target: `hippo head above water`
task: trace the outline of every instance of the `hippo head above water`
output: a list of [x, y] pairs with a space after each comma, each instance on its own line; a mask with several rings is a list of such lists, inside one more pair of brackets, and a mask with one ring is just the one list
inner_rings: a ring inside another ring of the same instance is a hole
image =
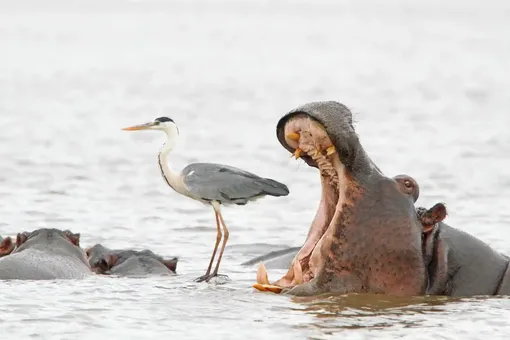
[[[420, 193], [416, 182], [409, 177], [390, 178], [385, 176], [366, 154], [353, 127], [352, 114], [344, 105], [332, 101], [310, 103], [293, 110], [280, 119], [277, 125], [277, 137], [283, 147], [311, 166], [319, 169], [322, 193], [319, 207], [304, 244], [295, 257], [286, 275], [272, 284], [290, 295], [314, 295], [324, 293], [379, 293], [395, 295], [421, 295], [426, 289], [426, 276], [421, 247], [422, 227], [417, 218], [414, 203]], [[257, 274], [257, 289], [264, 290], [262, 286], [269, 285], [265, 268], [261, 265]]]
[[80, 233], [73, 233], [69, 230], [63, 230], [63, 231], [56, 229], [49, 229], [43, 228], [30, 232], [26, 232], [18, 233], [16, 239], [16, 248], [18, 248], [28, 240], [32, 238], [40, 238], [40, 236], [44, 234], [47, 240], [51, 240], [54, 232], [61, 237], [65, 238], [75, 246], [80, 247]]
[[86, 249], [86, 253], [92, 270], [98, 274], [111, 274], [128, 276], [133, 275], [160, 274], [175, 274], [177, 265], [178, 259], [174, 258], [167, 260], [149, 250], [144, 250], [138, 251], [129, 249], [123, 250], [114, 250], [107, 248], [100, 244], [97, 244], [92, 247]]

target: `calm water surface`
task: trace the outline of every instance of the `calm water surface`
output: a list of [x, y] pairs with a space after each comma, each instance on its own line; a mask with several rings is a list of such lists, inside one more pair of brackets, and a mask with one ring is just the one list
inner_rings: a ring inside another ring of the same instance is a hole
[[[510, 334], [510, 300], [504, 299], [379, 299], [357, 296], [301, 300], [254, 292], [255, 268], [243, 268], [239, 264], [277, 245], [301, 245], [317, 208], [320, 191], [317, 171], [291, 158], [275, 139], [275, 122], [290, 109], [312, 100], [338, 100], [353, 108], [361, 141], [375, 162], [390, 176], [406, 172], [421, 183], [420, 205], [429, 206], [441, 200], [449, 205], [449, 223], [475, 235], [499, 250], [510, 254], [510, 173], [510, 114], [510, 38], [510, 3], [506, 1], [345, 1], [340, 2], [234, 1], [36, 1], [0, 0], [0, 234], [5, 236], [42, 227], [68, 228], [81, 234], [83, 246], [101, 243], [110, 247], [149, 248], [165, 256], [179, 256], [178, 276], [170, 279], [118, 279], [94, 277], [78, 282], [0, 282], [0, 333], [20, 339], [89, 339], [100, 336], [119, 339], [152, 339], [162, 335], [182, 339], [393, 339], [400, 336], [415, 339], [504, 339]], [[192, 281], [206, 269], [215, 237], [213, 210], [179, 195], [166, 186], [159, 173], [155, 157], [165, 135], [157, 132], [127, 133], [119, 128], [145, 122], [163, 115], [171, 116], [179, 125], [182, 137], [171, 158], [173, 168], [180, 169], [191, 161], [225, 162], [287, 183], [292, 193], [286, 198], [267, 198], [247, 206], [223, 209], [231, 235], [221, 268], [232, 280], [224, 284], [197, 284]], [[276, 278], [284, 272], [271, 271], [270, 278]]]

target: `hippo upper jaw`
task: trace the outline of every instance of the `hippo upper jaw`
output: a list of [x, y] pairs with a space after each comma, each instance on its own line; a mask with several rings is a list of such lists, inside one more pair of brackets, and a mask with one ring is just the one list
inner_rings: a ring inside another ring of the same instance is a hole
[[[401, 295], [419, 294], [424, 290], [425, 278], [423, 259], [421, 255], [421, 229], [415, 214], [413, 199], [401, 193], [395, 180], [385, 177], [365, 153], [352, 127], [352, 115], [343, 105], [331, 102], [309, 104], [311, 110], [299, 108], [282, 118], [277, 129], [280, 141], [285, 148], [296, 151], [298, 156], [307, 155], [307, 163], [319, 168], [321, 174], [322, 196], [318, 210], [303, 246], [295, 257], [287, 274], [273, 284], [283, 288], [292, 288], [289, 293], [299, 295], [308, 295], [335, 290], [343, 293], [352, 292], [383, 292]], [[264, 266], [260, 266], [257, 276], [259, 284], [269, 284]], [[328, 110], [321, 110], [321, 105], [326, 106]]]
[[[306, 116], [316, 122], [327, 131], [331, 144], [335, 146], [337, 152], [341, 159], [344, 166], [352, 173], [369, 173], [373, 171], [381, 172], [375, 163], [370, 159], [361, 146], [357, 135], [353, 126], [352, 115], [348, 108], [340, 103], [332, 101], [314, 102], [303, 105], [291, 111], [282, 117], [277, 124], [276, 133], [278, 139], [281, 145], [291, 153], [295, 153], [296, 150], [293, 144], [286, 135], [288, 131], [286, 127], [290, 120], [294, 119], [298, 116]], [[319, 167], [316, 161], [313, 157], [305, 153], [301, 157], [308, 165], [317, 168]]]

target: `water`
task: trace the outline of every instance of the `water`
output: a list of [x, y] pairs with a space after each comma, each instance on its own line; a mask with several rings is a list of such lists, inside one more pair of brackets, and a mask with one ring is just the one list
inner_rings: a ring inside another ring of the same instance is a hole
[[[342, 1], [289, 2], [281, 1], [50, 1], [0, 0], [0, 234], [4, 236], [42, 227], [68, 228], [80, 234], [83, 247], [99, 243], [114, 248], [148, 248], [165, 256], [179, 256], [178, 277], [153, 279], [116, 279], [97, 277], [78, 282], [6, 282], [0, 284], [0, 333], [19, 338], [84, 339], [100, 336], [122, 339], [150, 339], [161, 336], [191, 339], [328, 339], [392, 339], [400, 336], [416, 339], [479, 339], [482, 334], [498, 340], [510, 335], [510, 301], [506, 299], [468, 299], [455, 301], [356, 297], [301, 300], [254, 292], [255, 268], [243, 268], [239, 264], [277, 245], [302, 245], [319, 200], [318, 172], [291, 158], [275, 139], [276, 121], [288, 110], [312, 100], [338, 100], [353, 108], [362, 145], [386, 174], [410, 173], [422, 186], [419, 204], [429, 206], [441, 200], [450, 208], [447, 222], [484, 240], [498, 250], [510, 254], [509, 169], [510, 47], [510, 3], [506, 1]], [[155, 157], [165, 135], [155, 132], [126, 133], [119, 128], [149, 121], [164, 114], [178, 123], [182, 137], [171, 158], [173, 168], [180, 169], [190, 162], [209, 161], [231, 164], [287, 183], [292, 193], [286, 198], [267, 198], [244, 207], [226, 208], [223, 213], [232, 233], [221, 268], [232, 280], [224, 284], [195, 284], [192, 279], [204, 273], [215, 239], [213, 210], [173, 192], [160, 177]], [[270, 271], [271, 280], [283, 273]]]

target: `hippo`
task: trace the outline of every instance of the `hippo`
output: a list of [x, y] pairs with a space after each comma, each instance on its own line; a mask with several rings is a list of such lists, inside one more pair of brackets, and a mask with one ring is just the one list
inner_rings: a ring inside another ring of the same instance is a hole
[[[241, 264], [243, 266], [249, 266], [263, 262], [266, 269], [282, 269], [289, 268], [292, 261], [301, 247], [288, 247], [284, 249], [275, 250], [252, 259]], [[419, 185], [415, 179], [408, 175], [401, 174], [394, 177], [394, 180], [399, 184], [399, 188], [401, 192], [411, 197], [415, 203], [419, 197]]]
[[14, 250], [15, 246], [15, 245], [12, 241], [11, 237], [6, 237], [5, 239], [0, 236], [0, 258], [8, 255]]
[[[262, 259], [276, 262], [276, 266], [284, 264], [292, 257], [289, 271], [284, 277], [270, 285], [265, 267], [261, 264], [257, 273], [256, 289], [296, 295], [315, 295], [327, 292], [349, 293], [356, 292], [378, 293], [400, 295], [442, 295], [456, 297], [466, 297], [480, 295], [510, 295], [510, 283], [509, 256], [496, 251], [487, 244], [473, 236], [442, 222], [447, 213], [444, 204], [436, 204], [431, 209], [419, 208], [413, 212], [416, 218], [404, 215], [412, 210], [390, 187], [389, 182], [362, 148], [352, 126], [352, 115], [344, 105], [333, 101], [310, 103], [291, 111], [280, 120], [277, 126], [277, 136], [282, 146], [312, 167], [320, 169], [321, 174], [322, 196], [318, 211], [303, 246], [266, 254], [244, 264], [251, 264]], [[401, 178], [394, 178], [401, 194], [416, 201], [419, 195], [419, 188]], [[405, 274], [412, 276], [407, 281], [404, 277], [399, 288], [399, 278]], [[417, 247], [417, 234], [421, 239], [421, 246]], [[421, 228], [418, 233], [416, 227], [417, 220]], [[388, 241], [389, 235], [397, 237]], [[401, 242], [401, 247], [393, 242]]]
[[[403, 296], [423, 295], [426, 290], [426, 272], [422, 251], [422, 228], [415, 211], [413, 196], [401, 191], [401, 184], [392, 178], [385, 176], [365, 152], [354, 129], [350, 110], [342, 104], [334, 101], [308, 103], [289, 112], [279, 120], [276, 130], [277, 137], [282, 146], [309, 165], [319, 170], [322, 189], [322, 196], [316, 216], [310, 228], [305, 242], [294, 258], [286, 275], [271, 285], [279, 288], [281, 293], [302, 296], [326, 293], [370, 293]], [[265, 267], [260, 264], [257, 274], [257, 283], [254, 287], [261, 290], [270, 285]]]
[[51, 228], [42, 228], [34, 231], [21, 233], [17, 235], [16, 244], [16, 248], [11, 254], [0, 259], [0, 280], [7, 280], [14, 279], [25, 280], [79, 279], [83, 278], [92, 273], [84, 251], [79, 245], [80, 234], [75, 234], [68, 230], [62, 230]]
[[427, 295], [442, 295], [456, 297], [466, 297], [480, 295], [510, 295], [510, 280], [509, 257], [496, 251], [484, 242], [465, 232], [450, 226], [443, 221], [447, 213], [444, 203], [438, 203], [428, 210], [421, 207], [417, 209], [418, 216], [424, 223], [423, 252], [428, 275]]
[[176, 270], [178, 258], [174, 258], [166, 260], [149, 250], [136, 251], [134, 250], [114, 250], [107, 248], [100, 244], [97, 244], [92, 247], [86, 249], [86, 253], [91, 267], [94, 272], [100, 274], [124, 276], [162, 275], [171, 275], [176, 274]]

